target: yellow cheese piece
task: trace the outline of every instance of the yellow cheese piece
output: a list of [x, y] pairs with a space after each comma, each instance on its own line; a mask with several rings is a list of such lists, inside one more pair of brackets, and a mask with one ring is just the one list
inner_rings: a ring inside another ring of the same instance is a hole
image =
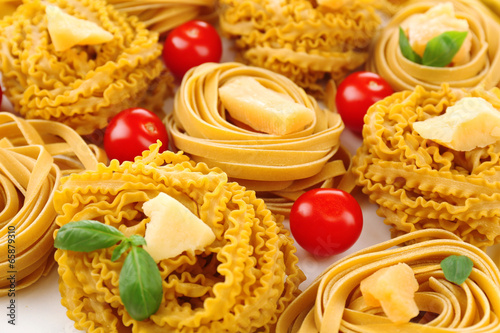
[[457, 151], [469, 151], [477, 147], [481, 148], [494, 143], [500, 139], [500, 111], [494, 108], [492, 104], [482, 98], [476, 97], [465, 97], [460, 100], [454, 105], [448, 108], [444, 114], [424, 121], [416, 122], [413, 125], [414, 130], [422, 137], [436, 142]]
[[377, 307], [381, 306], [385, 314], [392, 322], [399, 323], [406, 323], [419, 314], [419, 310], [414, 298], [414, 294], [419, 289], [419, 284], [411, 267], [405, 263], [400, 263], [396, 265], [382, 268], [360, 282], [360, 288], [366, 304], [372, 307]]
[[249, 126], [253, 129], [257, 131], [280, 136], [296, 132], [302, 130], [312, 123], [315, 118], [315, 114], [313, 110], [305, 106], [294, 101], [290, 96], [279, 93], [262, 85], [253, 77], [242, 76], [231, 80], [222, 85], [219, 89], [220, 98], [223, 105], [231, 117]]
[[460, 19], [456, 17], [454, 8], [452, 2], [447, 2], [434, 6], [425, 13], [413, 15], [404, 24], [403, 28], [408, 38], [410, 45], [415, 52], [421, 56], [423, 56], [426, 45], [431, 39], [447, 31], [469, 31], [461, 47], [452, 60], [452, 64], [456, 66], [470, 62], [472, 35], [470, 31], [468, 21], [464, 19]]
[[93, 22], [77, 18], [66, 13], [56, 6], [50, 5], [46, 5], [46, 14], [48, 22], [48, 30], [56, 51], [64, 51], [76, 45], [91, 45], [104, 43], [113, 39], [113, 35]]
[[203, 250], [207, 246], [211, 244], [215, 239], [215, 235], [209, 226], [208, 226], [181, 203], [165, 193], [160, 193], [159, 195], [143, 204], [143, 211], [150, 219], [146, 226], [145, 239], [147, 244], [145, 249], [153, 258], [157, 262], [161, 260], [174, 257], [185, 251]]

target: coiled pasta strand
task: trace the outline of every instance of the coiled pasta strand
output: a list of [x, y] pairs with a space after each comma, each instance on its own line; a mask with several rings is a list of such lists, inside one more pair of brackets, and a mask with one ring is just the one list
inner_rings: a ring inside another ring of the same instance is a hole
[[500, 85], [500, 54], [499, 49], [500, 45], [497, 37], [500, 31], [500, 22], [499, 17], [481, 2], [474, 0], [454, 0], [450, 1], [453, 5], [457, 18], [464, 19], [468, 22], [472, 39], [470, 61], [462, 65], [450, 67], [434, 67], [417, 64], [405, 58], [400, 50], [399, 41], [399, 27], [404, 26], [406, 21], [414, 15], [424, 13], [441, 1], [410, 1], [404, 4], [390, 20], [376, 39], [369, 59], [366, 64], [366, 69], [378, 73], [388, 81], [393, 88], [398, 91], [408, 89], [412, 90], [415, 86], [420, 85], [427, 89], [439, 89], [442, 82], [447, 82], [451, 87], [460, 88], [470, 88], [478, 86], [488, 89]]
[[57, 224], [61, 226], [69, 222], [82, 219], [91, 219], [115, 226], [126, 235], [138, 234], [143, 236], [149, 220], [142, 211], [142, 204], [162, 191], [177, 199], [213, 229], [217, 239], [203, 250], [187, 251], [173, 258], [161, 260], [158, 264], [163, 281], [163, 300], [157, 313], [143, 321], [133, 320], [124, 309], [118, 294], [118, 275], [124, 260], [110, 261], [112, 248], [85, 253], [57, 250], [55, 256], [59, 265], [60, 285], [63, 305], [68, 308], [68, 315], [79, 329], [85, 329], [89, 332], [118, 332], [129, 326], [133, 332], [235, 332], [272, 331], [279, 316], [299, 292], [297, 287], [304, 279], [304, 275], [297, 266], [296, 251], [288, 231], [282, 226], [282, 217], [273, 215], [255, 194], [234, 182], [228, 182], [227, 176], [217, 168], [210, 169], [203, 163], [195, 164], [184, 155], [170, 152], [158, 153], [159, 145], [152, 145], [149, 152], [143, 153], [143, 157], [120, 165], [114, 159], [108, 167], [100, 164], [97, 171], [75, 174], [62, 180], [62, 184], [54, 198], [54, 204], [58, 213]]
[[464, 240], [482, 248], [493, 245], [500, 242], [500, 210], [497, 203], [500, 198], [500, 142], [466, 152], [459, 152], [423, 138], [414, 131], [412, 126], [414, 122], [437, 116], [445, 112], [446, 108], [462, 98], [467, 96], [483, 98], [500, 110], [500, 91], [497, 87], [490, 90], [479, 88], [471, 90], [460, 90], [452, 89], [444, 83], [439, 91], [430, 91], [418, 86], [413, 90], [396, 93], [375, 105], [369, 110], [363, 131], [363, 142], [353, 159], [353, 172], [357, 179], [357, 183], [370, 198], [380, 206], [378, 214], [385, 217], [385, 223], [393, 226], [392, 232], [393, 236], [428, 228], [443, 228], [454, 233]]
[[220, 0], [220, 26], [223, 33], [236, 40], [236, 45], [244, 61], [252, 65], [266, 68], [286, 76], [315, 96], [321, 96], [323, 92], [322, 79], [329, 76], [336, 80], [343, 78], [347, 73], [361, 66], [367, 59], [369, 45], [381, 23], [379, 16], [375, 11], [374, 3], [370, 1], [350, 1], [334, 10], [324, 6], [315, 6], [314, 2], [301, 0], [274, 1], [256, 0]]
[[[175, 148], [189, 154], [193, 160], [206, 163], [212, 167], [219, 167], [233, 179], [249, 188], [275, 197], [266, 201], [274, 212], [287, 214], [295, 198], [308, 188], [315, 186], [331, 187], [337, 185], [350, 166], [350, 154], [340, 146], [339, 138], [344, 126], [338, 114], [320, 108], [315, 100], [287, 78], [279, 74], [261, 68], [235, 63], [204, 64], [186, 74], [175, 98], [174, 111], [166, 117], [167, 127], [173, 138], [172, 143]], [[316, 120], [301, 131], [280, 136], [257, 132], [230, 121], [218, 95], [218, 89], [231, 79], [249, 76], [256, 79], [265, 86], [291, 97], [295, 101], [314, 111]], [[341, 186], [349, 192], [355, 184], [346, 182]]]
[[53, 234], [56, 228], [55, 220], [56, 214], [52, 201], [54, 192], [64, 175], [86, 169], [96, 169], [98, 162], [107, 162], [107, 157], [102, 150], [94, 146], [88, 146], [80, 136], [70, 128], [62, 124], [44, 120], [25, 120], [6, 112], [0, 112], [0, 255], [0, 296], [7, 295], [11, 286], [8, 277], [15, 274], [16, 290], [25, 288], [36, 282], [41, 276], [47, 274], [54, 263]]
[[129, 15], [136, 15], [146, 26], [150, 30], [164, 33], [190, 20], [210, 17], [215, 15], [216, 5], [216, 0], [153, 0], [149, 1], [133, 0], [107, 0], [107, 2], [113, 5], [116, 9]]
[[[18, 113], [27, 118], [54, 120], [65, 123], [83, 135], [90, 134], [96, 130], [104, 128], [108, 123], [108, 119], [123, 109], [140, 106], [155, 111], [162, 112], [164, 100], [172, 91], [173, 77], [169, 74], [160, 58], [162, 47], [158, 42], [158, 34], [151, 32], [136, 18], [126, 16], [101, 0], [94, 1], [60, 0], [42, 1], [25, 1], [12, 15], [4, 17], [0, 22], [0, 67], [6, 95]], [[95, 22], [104, 29], [113, 34], [113, 39], [105, 44], [76, 46], [65, 51], [56, 52], [48, 31], [45, 9], [47, 4], [56, 5], [69, 14], [79, 18]]]
[[[445, 230], [427, 229], [403, 235], [385, 242], [366, 248], [338, 261], [323, 272], [285, 311], [278, 321], [277, 333], [292, 332], [345, 332], [369, 333], [384, 332], [425, 332], [434, 333], [457, 332], [497, 332], [500, 328], [500, 273], [494, 262], [482, 251], [476, 247], [462, 241], [455, 235]], [[419, 284], [419, 288], [414, 297], [420, 311], [433, 315], [414, 322], [393, 324], [384, 314], [382, 309], [363, 306], [363, 297], [359, 289], [360, 281], [382, 268], [404, 263], [411, 267]], [[457, 285], [447, 281], [440, 266], [441, 261], [451, 255], [466, 256], [474, 262], [473, 271], [463, 284]]]

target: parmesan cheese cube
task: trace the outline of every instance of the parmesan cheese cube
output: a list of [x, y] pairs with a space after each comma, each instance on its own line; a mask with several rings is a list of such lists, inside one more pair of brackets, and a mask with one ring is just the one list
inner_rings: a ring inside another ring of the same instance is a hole
[[180, 202], [165, 193], [160, 193], [159, 195], [143, 204], [143, 210], [146, 216], [150, 217], [150, 221], [146, 226], [145, 239], [147, 244], [145, 249], [153, 258], [157, 262], [163, 259], [172, 258], [186, 251], [202, 250], [209, 245], [215, 240], [215, 235], [211, 228], [207, 225]]
[[219, 95], [223, 105], [232, 118], [245, 124], [257, 131], [280, 136], [296, 132], [302, 130], [312, 123], [315, 119], [315, 112], [301, 104], [294, 101], [290, 96], [279, 93], [262, 85], [255, 78], [243, 76], [228, 81], [219, 88]]

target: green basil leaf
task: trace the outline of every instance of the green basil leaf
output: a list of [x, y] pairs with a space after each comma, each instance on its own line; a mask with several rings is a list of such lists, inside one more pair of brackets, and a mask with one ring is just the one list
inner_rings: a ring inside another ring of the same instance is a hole
[[452, 255], [442, 260], [440, 265], [444, 273], [446, 279], [451, 282], [455, 283], [459, 285], [463, 283], [468, 277], [472, 271], [473, 265], [473, 261], [466, 256], [460, 256]]
[[113, 262], [119, 259], [122, 255], [124, 253], [129, 249], [132, 245], [129, 239], [125, 239], [127, 240], [123, 240], [113, 251], [111, 259]]
[[404, 57], [413, 62], [420, 64], [422, 63], [422, 59], [419, 54], [416, 53], [411, 47], [409, 43], [409, 41], [406, 35], [401, 27], [399, 27], [399, 43], [400, 49]]
[[83, 221], [71, 222], [61, 227], [58, 231], [54, 242], [54, 246], [59, 249], [83, 252], [90, 252], [95, 250], [109, 247], [126, 238], [119, 230], [114, 227], [107, 225], [97, 221], [87, 220], [81, 220]]
[[160, 273], [156, 264], [152, 257], [142, 248], [133, 246], [128, 254], [120, 273], [119, 282], [119, 286], [120, 296], [125, 307], [130, 316], [136, 320], [141, 321], [148, 318], [157, 311], [161, 303], [163, 295], [162, 280]]
[[444, 67], [451, 63], [452, 59], [459, 50], [465, 39], [468, 32], [451, 31], [447, 31], [433, 38], [427, 43], [422, 59], [422, 64], [427, 66], [438, 67]]
[[139, 235], [133, 235], [128, 238], [133, 246], [141, 246], [146, 245], [146, 241], [145, 241], [144, 237], [143, 237]]

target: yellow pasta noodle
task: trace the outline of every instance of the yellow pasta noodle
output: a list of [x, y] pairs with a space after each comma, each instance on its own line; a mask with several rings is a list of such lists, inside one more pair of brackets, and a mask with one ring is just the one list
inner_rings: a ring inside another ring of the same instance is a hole
[[[111, 6], [100, 0], [52, 0], [48, 1], [32, 0], [25, 2], [17, 8], [13, 15], [4, 17], [0, 22], [0, 45], [2, 49], [0, 56], [0, 67], [5, 88], [5, 94], [13, 104], [16, 111], [26, 118], [38, 118], [57, 121], [67, 124], [81, 134], [89, 134], [106, 126], [109, 118], [125, 108], [139, 106], [161, 112], [165, 98], [172, 90], [173, 78], [166, 70], [160, 58], [162, 47], [158, 42], [158, 34], [151, 32], [135, 17], [130, 17], [118, 12]], [[113, 39], [106, 43], [94, 45], [75, 46], [65, 51], [56, 52], [47, 28], [47, 19], [45, 13], [46, 3], [58, 6], [65, 12], [76, 17], [94, 22], [113, 35]]]
[[201, 163], [196, 164], [183, 154], [169, 151], [159, 154], [159, 145], [155, 144], [134, 162], [125, 162], [120, 165], [115, 159], [107, 166], [100, 164], [97, 170], [65, 177], [54, 198], [54, 203], [59, 216], [55, 222], [61, 226], [75, 220], [92, 219], [116, 227], [126, 235], [138, 234], [143, 236], [150, 220], [142, 210], [143, 203], [163, 192], [178, 200], [194, 213], [214, 231], [217, 240], [203, 250], [187, 251], [172, 258], [161, 260], [158, 265], [163, 281], [163, 299], [158, 311], [148, 319], [141, 321], [133, 320], [126, 312], [119, 296], [118, 278], [124, 260], [110, 261], [112, 248], [85, 253], [57, 250], [55, 256], [59, 265], [60, 285], [63, 305], [68, 308], [68, 316], [75, 321], [75, 327], [91, 332], [120, 332], [128, 330], [135, 332], [267, 332], [272, 331], [279, 316], [299, 292], [298, 285], [306, 278], [297, 266], [296, 250], [287, 230], [282, 226], [282, 217], [273, 215], [255, 194], [234, 182], [228, 182], [227, 175], [216, 168], [212, 169]]
[[436, 67], [426, 66], [412, 62], [404, 57], [399, 46], [399, 28], [407, 23], [414, 15], [424, 13], [443, 1], [424, 0], [420, 1], [411, 1], [404, 4], [390, 20], [375, 41], [370, 57], [366, 65], [366, 69], [378, 73], [387, 80], [396, 91], [412, 89], [419, 84], [427, 89], [439, 89], [442, 82], [447, 82], [451, 87], [462, 88], [481, 86], [487, 89], [500, 85], [500, 46], [498, 36], [500, 32], [500, 21], [497, 15], [481, 2], [474, 0], [450, 0], [455, 10], [456, 17], [467, 21], [469, 26], [471, 38], [470, 60], [462, 65], [442, 67]]
[[108, 3], [113, 4], [116, 9], [129, 15], [136, 15], [145, 24], [148, 29], [162, 33], [166, 32], [190, 20], [214, 15], [216, 8], [216, 0], [152, 0], [148, 1], [136, 0], [107, 0]]
[[314, 1], [297, 0], [277, 1], [255, 0], [220, 0], [220, 26], [223, 33], [236, 40], [236, 45], [244, 61], [252, 65], [263, 67], [285, 75], [314, 95], [323, 94], [322, 79], [329, 76], [336, 80], [362, 65], [367, 59], [369, 45], [380, 25], [381, 21], [375, 10], [373, 2], [360, 0], [347, 1], [337, 9], [333, 10], [326, 6], [316, 6]]
[[98, 162], [107, 162], [107, 157], [102, 150], [94, 146], [88, 146], [78, 134], [66, 125], [46, 120], [25, 120], [6, 112], [0, 112], [0, 296], [6, 296], [10, 288], [10, 281], [6, 279], [15, 272], [16, 291], [32, 284], [49, 271], [53, 264], [53, 233], [56, 228], [55, 220], [56, 214], [52, 201], [54, 192], [58, 186], [62, 176], [68, 173], [80, 171], [84, 169], [96, 169]]
[[[288, 307], [278, 321], [277, 333], [294, 332], [343, 332], [373, 333], [380, 332], [413, 332], [434, 333], [457, 332], [463, 333], [496, 332], [500, 331], [500, 273], [494, 262], [482, 251], [476, 247], [460, 240], [453, 234], [445, 230], [429, 229], [404, 235], [359, 251], [333, 264]], [[404, 263], [410, 266], [419, 284], [419, 290], [414, 294], [417, 305], [423, 316], [411, 322], [394, 324], [384, 314], [381, 308], [371, 308], [366, 306], [359, 288], [361, 281], [382, 268], [398, 264]], [[441, 261], [450, 255], [465, 256], [471, 259], [474, 265], [471, 273], [464, 283], [457, 285], [446, 280], [440, 265]], [[400, 247], [408, 242], [413, 244]]]
[[481, 148], [476, 148], [470, 151], [456, 151], [430, 140], [422, 138], [412, 127], [414, 122], [437, 116], [445, 112], [447, 108], [463, 97], [480, 97], [491, 103], [496, 109], [500, 109], [500, 91], [497, 87], [490, 90], [478, 88], [471, 90], [454, 90], [444, 83], [440, 90], [434, 91], [418, 86], [412, 91], [399, 92], [377, 103], [369, 109], [363, 130], [363, 142], [353, 159], [353, 172], [364, 193], [368, 194], [371, 200], [379, 205], [378, 214], [386, 218], [384, 222], [393, 227], [392, 232], [393, 236], [428, 228], [442, 228], [454, 233], [466, 241], [483, 248], [500, 242], [500, 208], [497, 203], [500, 198], [500, 141]]
[[[308, 188], [315, 186], [331, 187], [336, 186], [350, 165], [350, 156], [340, 145], [339, 138], [344, 126], [338, 114], [320, 108], [315, 100], [287, 78], [279, 74], [261, 68], [235, 63], [223, 63], [221, 64], [204, 64], [187, 73], [175, 97], [174, 110], [166, 119], [167, 127], [172, 137], [172, 146], [190, 155], [193, 160], [203, 162], [213, 167], [221, 167], [228, 176], [249, 188], [271, 197], [266, 202], [273, 211], [287, 214], [295, 198]], [[226, 81], [239, 77], [252, 77], [268, 88], [288, 96], [298, 103], [314, 111], [315, 117], [314, 121], [302, 130], [282, 136], [257, 132], [230, 121], [227, 113], [219, 99], [218, 90]], [[345, 190], [350, 191], [354, 184], [341, 184]]]

